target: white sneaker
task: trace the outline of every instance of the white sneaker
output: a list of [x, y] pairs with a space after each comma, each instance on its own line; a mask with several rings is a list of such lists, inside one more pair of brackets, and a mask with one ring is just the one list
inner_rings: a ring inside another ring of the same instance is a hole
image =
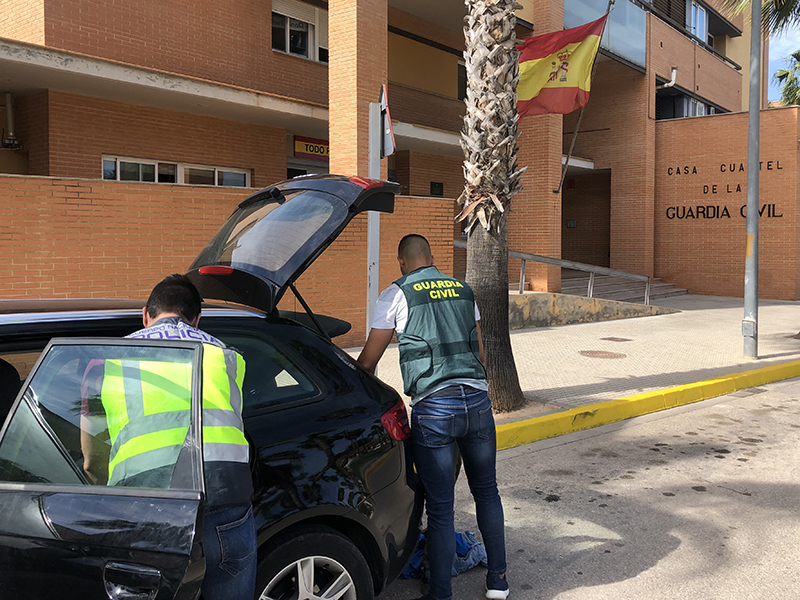
[[490, 600], [505, 600], [509, 595], [509, 586], [506, 578], [495, 575], [487, 574], [486, 583], [486, 598]]

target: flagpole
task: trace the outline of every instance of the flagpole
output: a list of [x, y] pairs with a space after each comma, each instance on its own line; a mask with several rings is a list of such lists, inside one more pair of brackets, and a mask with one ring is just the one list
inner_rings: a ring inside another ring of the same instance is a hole
[[[575, 143], [584, 111], [586, 105], [582, 105], [580, 109], [574, 132], [571, 141], [567, 156], [563, 166], [560, 181], [557, 189], [553, 190], [553, 193], [557, 194], [561, 192], [571, 156], [573, 152]], [[597, 56], [599, 53], [599, 46], [598, 51], [595, 55], [592, 70], [590, 77], [590, 82], [592, 81], [597, 67]], [[611, 8], [615, 4], [615, 0], [608, 0], [606, 15], [610, 13]]]

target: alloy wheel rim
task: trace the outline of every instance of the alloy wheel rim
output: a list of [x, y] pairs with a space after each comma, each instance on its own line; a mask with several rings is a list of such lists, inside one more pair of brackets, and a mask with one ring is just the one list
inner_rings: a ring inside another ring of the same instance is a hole
[[352, 578], [346, 568], [330, 557], [318, 556], [311, 556], [302, 558], [292, 563], [279, 572], [268, 584], [260, 596], [260, 600], [357, 600], [356, 591]]

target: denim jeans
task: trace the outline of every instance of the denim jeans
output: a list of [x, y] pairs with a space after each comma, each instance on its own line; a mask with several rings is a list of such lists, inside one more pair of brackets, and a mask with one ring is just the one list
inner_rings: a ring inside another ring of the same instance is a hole
[[257, 563], [256, 539], [253, 512], [251, 505], [227, 505], [218, 507], [211, 507], [206, 510], [203, 537], [203, 542], [206, 559], [206, 571], [202, 589], [203, 600], [252, 600], [255, 593], [256, 567]]
[[500, 575], [506, 572], [503, 510], [496, 482], [496, 440], [494, 420], [488, 395], [484, 390], [467, 394], [458, 396], [427, 398], [417, 403], [413, 408], [411, 417], [413, 445], [417, 472], [425, 487], [428, 524], [427, 535], [427, 549], [430, 568], [430, 596], [436, 600], [452, 600], [451, 569], [455, 553], [454, 520], [454, 473], [455, 465], [454, 444], [458, 443], [471, 493], [475, 501], [478, 525], [486, 548], [489, 573]]

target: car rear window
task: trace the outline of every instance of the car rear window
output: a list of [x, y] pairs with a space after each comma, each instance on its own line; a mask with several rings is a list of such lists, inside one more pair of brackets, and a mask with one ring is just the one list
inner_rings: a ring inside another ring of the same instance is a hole
[[193, 263], [189, 270], [208, 265], [228, 265], [280, 283], [293, 274], [307, 260], [318, 251], [321, 245], [346, 218], [347, 208], [344, 202], [334, 195], [312, 190], [297, 192], [286, 191], [284, 197], [278, 200], [268, 196], [249, 204], [244, 208], [237, 210], [208, 244]]

